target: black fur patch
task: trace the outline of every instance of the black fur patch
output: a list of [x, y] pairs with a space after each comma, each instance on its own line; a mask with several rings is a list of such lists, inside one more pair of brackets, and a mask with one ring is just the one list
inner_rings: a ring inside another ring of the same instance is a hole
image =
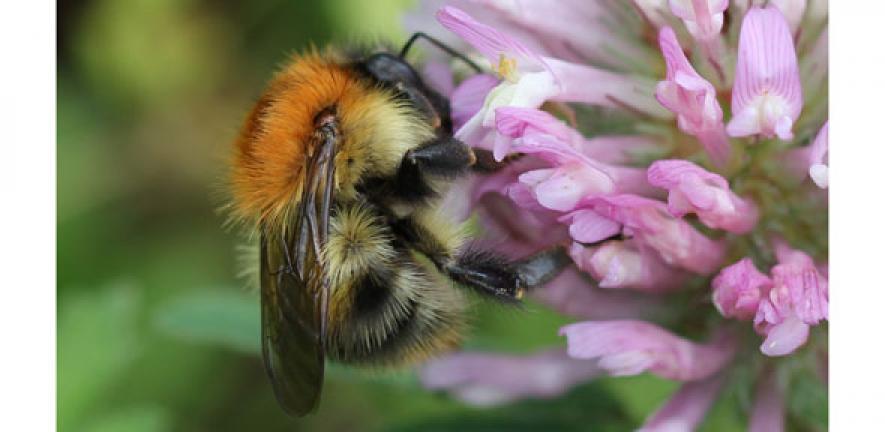
[[386, 303], [393, 300], [392, 285], [394, 277], [390, 269], [378, 267], [371, 269], [361, 280], [354, 285], [355, 295], [352, 312], [354, 315], [373, 314], [382, 312]]

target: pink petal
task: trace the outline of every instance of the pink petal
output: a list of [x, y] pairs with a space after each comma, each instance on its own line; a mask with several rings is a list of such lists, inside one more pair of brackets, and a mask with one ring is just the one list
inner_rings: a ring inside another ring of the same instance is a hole
[[708, 40], [718, 35], [721, 30], [723, 23], [723, 13], [728, 5], [728, 0], [669, 0], [669, 4], [673, 14], [684, 20], [687, 28], [694, 37], [700, 40]]
[[[699, 91], [707, 90], [712, 86], [709, 82], [698, 75], [689, 64], [690, 72], [683, 70], [677, 70], [673, 81], [681, 87], [688, 91], [696, 92]], [[664, 30], [669, 30], [669, 28], [665, 28]]]
[[510, 151], [512, 140], [524, 137], [525, 135], [540, 134], [550, 135], [563, 143], [565, 148], [578, 145], [584, 140], [580, 133], [568, 127], [561, 121], [546, 112], [533, 108], [506, 106], [495, 109], [495, 123], [498, 134], [497, 139], [501, 141], [495, 143], [495, 159], [499, 160]]
[[724, 12], [728, 6], [728, 0], [668, 0], [670, 8], [673, 14], [680, 18], [690, 20], [698, 20], [700, 15], [705, 13], [716, 14]]
[[493, 149], [494, 140], [493, 134], [483, 126], [483, 119], [485, 115], [484, 110], [481, 110], [465, 121], [455, 131], [454, 137], [474, 148], [489, 150]]
[[713, 303], [723, 316], [746, 320], [753, 318], [756, 314], [760, 299], [766, 295], [772, 284], [771, 279], [757, 270], [751, 259], [745, 258], [729, 266], [722, 270], [713, 281]]
[[483, 231], [478, 241], [485, 247], [502, 252], [513, 258], [521, 258], [530, 254], [557, 244], [561, 244], [569, 240], [568, 228], [557, 222], [555, 213], [545, 209], [537, 210], [529, 210], [518, 207], [508, 198], [497, 193], [487, 193], [480, 198], [476, 208]]
[[[443, 6], [453, 6], [459, 8], [480, 22], [512, 37], [523, 43], [527, 49], [533, 52], [553, 55], [555, 51], [551, 51], [546, 40], [541, 40], [533, 29], [515, 22], [500, 12], [477, 0], [423, 0], [417, 3], [415, 10], [405, 13], [404, 26], [409, 34], [420, 31], [432, 35], [459, 52], [465, 52], [471, 47], [457, 35], [443, 27], [440, 22], [436, 19], [435, 15]], [[451, 60], [451, 56], [440, 50], [430, 48], [425, 50], [430, 57], [436, 59]]]
[[578, 268], [589, 273], [599, 281], [600, 288], [618, 289], [625, 288], [652, 293], [668, 292], [682, 287], [686, 279], [686, 273], [669, 266], [662, 262], [655, 252], [637, 246], [634, 240], [619, 241], [613, 240], [593, 248], [586, 247], [576, 242], [569, 248], [569, 253]]
[[774, 129], [775, 134], [780, 138], [785, 141], [790, 140], [793, 138], [792, 130], [793, 120], [787, 116], [783, 115], [776, 118]]
[[589, 139], [583, 141], [582, 145], [578, 147], [579, 151], [592, 159], [609, 164], [629, 164], [634, 163], [645, 155], [658, 153], [661, 143], [654, 138], [649, 136], [635, 135], [623, 135], [621, 136], [595, 136]]
[[635, 319], [641, 317], [651, 317], [664, 315], [669, 311], [669, 307], [660, 298], [621, 290], [600, 289], [587, 277], [572, 267], [565, 270], [542, 288], [533, 292], [533, 297], [557, 311], [563, 314], [582, 319], [606, 320], [617, 319]]
[[659, 187], [670, 189], [678, 187], [687, 177], [696, 177], [708, 183], [713, 187], [723, 188], [728, 186], [727, 180], [717, 174], [712, 173], [689, 161], [677, 159], [661, 160], [657, 161], [650, 166], [648, 172], [648, 178], [650, 183]]
[[814, 164], [809, 167], [809, 175], [817, 186], [823, 189], [827, 189], [829, 181], [829, 170], [827, 165], [821, 164]]
[[568, 357], [564, 350], [556, 349], [526, 356], [513, 356], [481, 353], [463, 352], [432, 360], [420, 370], [420, 379], [425, 387], [434, 390], [445, 390], [471, 405], [488, 406], [528, 398], [538, 398], [549, 399], [563, 394], [575, 386], [601, 375], [603, 371], [593, 363]]
[[[682, 178], [677, 191], [682, 194], [685, 199], [683, 200], [693, 207], [691, 210], [696, 210], [700, 213], [709, 212], [715, 209], [721, 200], [727, 200], [727, 197], [721, 197], [724, 188], [711, 185], [710, 181], [702, 178], [694, 174], [690, 174]], [[722, 205], [733, 207], [731, 202]], [[673, 212], [674, 216], [682, 216], [684, 213], [678, 215]], [[671, 196], [675, 195], [671, 192]]]
[[726, 127], [727, 134], [733, 137], [740, 137], [761, 134], [764, 130], [759, 118], [761, 116], [757, 107], [751, 105], [736, 113], [728, 123]]
[[672, 12], [667, 4], [667, 0], [632, 0], [633, 5], [637, 8], [641, 15], [649, 21], [654, 27], [659, 28], [666, 24], [669, 19]]
[[730, 190], [727, 181], [719, 175], [712, 173], [689, 161], [675, 160], [658, 160], [648, 168], [648, 180], [651, 185], [667, 189], [669, 193], [668, 208], [671, 214], [680, 217], [689, 212], [695, 212], [704, 224], [712, 228], [717, 228], [740, 234], [748, 232], [755, 226], [759, 216], [758, 211], [753, 203], [737, 196]]
[[778, 291], [787, 294], [792, 312], [801, 320], [808, 325], [816, 325], [822, 320], [828, 319], [828, 280], [820, 273], [810, 257], [800, 251], [790, 250], [790, 253], [779, 253], [778, 258], [781, 263], [773, 267], [771, 272], [775, 287]]
[[731, 154], [731, 145], [725, 129], [724, 124], [721, 123], [714, 128], [701, 130], [695, 135], [701, 143], [713, 163], [719, 167], [726, 167]]
[[670, 399], [651, 416], [647, 419], [645, 424], [637, 431], [641, 432], [670, 432], [694, 430], [702, 421], [706, 413], [717, 398], [724, 382], [724, 378], [720, 373], [704, 380], [685, 383], [679, 389]]
[[775, 253], [779, 263], [772, 270], [772, 277], [776, 285], [784, 287], [794, 312], [804, 321], [808, 324], [815, 325], [821, 320], [828, 319], [828, 281], [826, 276], [822, 274], [812, 258], [800, 250], [791, 248], [786, 242], [778, 240], [775, 244]]
[[784, 430], [785, 413], [784, 408], [783, 391], [777, 381], [777, 377], [773, 371], [767, 371], [760, 378], [757, 385], [750, 422], [748, 430], [751, 432], [780, 432]]
[[691, 65], [685, 55], [671, 27], [664, 27], [659, 34], [659, 44], [667, 66], [666, 80], [658, 83], [655, 94], [659, 103], [677, 115], [678, 123], [681, 130], [698, 138], [716, 165], [725, 166], [730, 154], [730, 144], [725, 134], [721, 108], [716, 97], [716, 91], [712, 84], [699, 75]]
[[664, 199], [664, 195], [661, 190], [650, 185], [647, 180], [647, 170], [644, 168], [638, 168], [626, 166], [611, 165], [605, 164], [603, 169], [611, 178], [615, 184], [614, 193], [639, 195], [651, 198], [659, 198]]
[[524, 157], [507, 164], [502, 168], [490, 174], [473, 174], [474, 183], [471, 189], [470, 200], [473, 205], [484, 195], [488, 193], [506, 194], [509, 187], [517, 181], [519, 177], [525, 173], [549, 166], [544, 161], [531, 157]]
[[[518, 135], [521, 139], [514, 143], [514, 150], [523, 153], [531, 154], [556, 165], [571, 163], [579, 163], [586, 166], [599, 169], [602, 165], [582, 154], [567, 141], [558, 136], [536, 129], [525, 123], [520, 124], [511, 116], [505, 116], [502, 126], [506, 132], [515, 133], [519, 128], [522, 135]], [[502, 111], [506, 115], [508, 111]]]
[[779, 9], [782, 13], [789, 24], [791, 31], [795, 33], [799, 26], [804, 15], [807, 3], [807, 0], [771, 0], [771, 5]]
[[468, 120], [479, 112], [483, 105], [486, 97], [491, 89], [498, 85], [499, 81], [496, 77], [488, 74], [476, 74], [463, 81], [452, 93], [450, 102], [451, 106], [451, 114], [455, 130], [460, 129]]
[[812, 179], [817, 186], [825, 190], [828, 186], [828, 120], [820, 130], [811, 146], [808, 158], [809, 174]]
[[572, 145], [576, 145], [584, 141], [580, 133], [569, 127], [560, 120], [547, 112], [538, 109], [518, 107], [502, 107], [496, 109], [496, 127], [499, 133], [512, 138], [518, 138], [530, 133], [539, 133], [551, 135], [565, 143]]
[[818, 271], [823, 277], [828, 279], [829, 275], [828, 274], [828, 262], [825, 262], [817, 264], [817, 267]]
[[[563, 0], [552, 2], [529, 0], [503, 1], [497, 0], [475, 0], [475, 3], [481, 4], [500, 17], [502, 21], [514, 23], [530, 31], [534, 39], [543, 42], [550, 50], [553, 56], [567, 60], [579, 60], [587, 63], [620, 66], [624, 70], [644, 57], [638, 40], [629, 37], [631, 30], [640, 31], [639, 26], [626, 22], [618, 16], [620, 9], [616, 6], [595, 1], [573, 0]], [[610, 22], [617, 22], [626, 27], [622, 34], [611, 33], [606, 27]], [[537, 19], [543, 15], [544, 19]]]
[[602, 216], [621, 223], [625, 228], [625, 233], [628, 229], [640, 243], [655, 249], [666, 263], [700, 274], [709, 274], [719, 269], [725, 252], [722, 243], [711, 240], [700, 233], [686, 222], [669, 214], [665, 205], [661, 202], [633, 195], [612, 195], [592, 198], [587, 201], [587, 206]]
[[753, 7], [744, 17], [741, 29], [734, 86], [732, 93], [732, 111], [736, 115], [728, 127], [730, 136], [743, 136], [758, 132], [767, 137], [777, 135], [782, 139], [789, 139], [793, 134], [788, 130], [799, 116], [803, 102], [796, 53], [789, 27], [782, 13], [775, 7], [763, 8]]
[[783, 356], [791, 353], [806, 342], [809, 334], [809, 325], [803, 322], [798, 318], [794, 316], [790, 316], [780, 323], [772, 326], [764, 342], [760, 347], [761, 352], [768, 356]]
[[[466, 40], [486, 56], [507, 79], [487, 95], [483, 110], [464, 122], [464, 126], [457, 131], [456, 136], [471, 145], [488, 147], [487, 137], [481, 134], [484, 128], [493, 126], [496, 114], [493, 110], [501, 106], [538, 107], [548, 100], [589, 103], [598, 105], [642, 111], [649, 115], [664, 118], [670, 115], [659, 107], [650, 96], [651, 84], [640, 78], [619, 75], [609, 71], [548, 57], [540, 57], [515, 39], [492, 27], [477, 21], [461, 10], [453, 7], [444, 7], [437, 14], [440, 23]], [[505, 140], [496, 140], [493, 147], [496, 160], [502, 160], [510, 144]]]
[[[533, 134], [524, 136], [513, 146], [516, 151], [537, 156], [557, 166], [556, 178], [563, 181], [571, 181], [567, 186], [574, 187], [567, 192], [581, 195], [580, 198], [590, 194], [611, 193], [615, 188], [614, 178], [607, 173], [606, 166], [595, 161], [585, 156], [569, 145], [552, 136], [544, 134]], [[553, 194], [559, 193], [555, 189], [548, 191]], [[559, 185], [547, 185], [546, 187], [552, 188]]]
[[540, 61], [536, 55], [520, 42], [488, 25], [479, 22], [460, 9], [446, 5], [436, 13], [437, 20], [445, 27], [465, 40], [480, 52], [493, 64], [497, 64], [502, 56], [510, 57], [537, 65]]
[[552, 98], [554, 100], [568, 102], [580, 102], [593, 105], [622, 109], [626, 108], [644, 113], [657, 118], [668, 118], [669, 114], [659, 106], [651, 96], [655, 83], [638, 78], [612, 72], [586, 65], [567, 62], [553, 58], [544, 57], [543, 60], [557, 80], [561, 89], [560, 93]]
[[[506, 195], [511, 199], [513, 203], [522, 208], [528, 210], [546, 210], [537, 202], [537, 198], [532, 187], [527, 184], [522, 182], [518, 182], [510, 185], [506, 191]], [[533, 172], [528, 172], [524, 174], [535, 173], [542, 170], [537, 170]]]
[[621, 232], [621, 225], [615, 221], [602, 217], [590, 210], [584, 210], [578, 211], [571, 215], [572, 222], [569, 228], [569, 232], [572, 238], [579, 242], [588, 243], [594, 243], [611, 237]]
[[538, 202], [543, 206], [550, 209], [564, 212], [573, 210], [585, 197], [608, 193], [611, 191], [611, 178], [603, 172], [585, 165], [574, 163], [567, 165], [563, 165], [557, 168], [550, 177], [537, 185], [534, 189]]
[[510, 152], [512, 145], [512, 140], [504, 135], [502, 134], [494, 134], [495, 136], [494, 140], [493, 153], [494, 160], [499, 162], [504, 160], [504, 159]]
[[659, 45], [666, 64], [666, 81], [675, 81], [677, 73], [685, 74], [691, 77], [699, 78], [699, 76], [690, 63], [684, 53], [672, 28], [666, 26], [660, 30], [658, 38]]
[[731, 336], [720, 335], [712, 343], [698, 344], [677, 336], [655, 325], [642, 321], [604, 321], [602, 322], [585, 322], [568, 325], [560, 329], [560, 334], [567, 337], [568, 353], [572, 358], [589, 359], [599, 359], [599, 365], [614, 375], [634, 375], [647, 370], [664, 378], [688, 381], [706, 378], [718, 371], [731, 359], [735, 351], [735, 343]]
[[[581, 134], [548, 113], [536, 109], [516, 107], [504, 107], [496, 109], [496, 124], [499, 139], [514, 140], [499, 146], [519, 152], [534, 154], [560, 167], [560, 174], [584, 179], [576, 185], [568, 190], [574, 192], [564, 204], [543, 204], [549, 208], [564, 211], [571, 210], [582, 198], [602, 193], [610, 193], [616, 190], [621, 193], [631, 193], [655, 195], [656, 191], [646, 182], [645, 169], [602, 164], [584, 154], [586, 141]], [[539, 194], [539, 200], [544, 200], [544, 196]], [[494, 150], [500, 149], [497, 142]], [[548, 183], [545, 187], [553, 187]]]
[[556, 168], [542, 168], [544, 169], [529, 170], [522, 173], [518, 177], [520, 183], [533, 188], [551, 177], [556, 172]]

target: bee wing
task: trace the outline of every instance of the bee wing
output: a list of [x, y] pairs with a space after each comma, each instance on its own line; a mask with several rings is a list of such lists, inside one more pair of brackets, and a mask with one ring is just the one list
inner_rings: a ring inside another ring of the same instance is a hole
[[262, 348], [265, 367], [272, 383], [277, 400], [288, 413], [299, 417], [313, 411], [318, 405], [322, 388], [324, 369], [324, 349], [328, 307], [329, 285], [321, 258], [321, 248], [327, 238], [334, 172], [334, 157], [336, 137], [332, 131], [323, 134], [322, 143], [315, 154], [308, 157], [303, 193], [292, 224], [276, 233], [265, 229], [262, 233], [261, 248]]
[[315, 409], [319, 400], [323, 379], [324, 359], [314, 297], [308, 287], [309, 281], [302, 280], [286, 269], [286, 258], [278, 240], [262, 237], [261, 267], [262, 327], [262, 349], [265, 366], [280, 405], [291, 414], [301, 416]]

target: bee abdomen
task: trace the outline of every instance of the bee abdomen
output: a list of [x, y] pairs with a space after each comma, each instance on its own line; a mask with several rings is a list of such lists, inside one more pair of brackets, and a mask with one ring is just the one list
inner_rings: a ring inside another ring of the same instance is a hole
[[[464, 310], [465, 300], [459, 292], [448, 287], [434, 275], [428, 273], [409, 257], [410, 262], [401, 263], [386, 285], [379, 285], [377, 280], [364, 279], [363, 284], [352, 287], [355, 297], [347, 319], [341, 323], [330, 347], [329, 356], [341, 362], [383, 365], [394, 365], [412, 363], [458, 345], [464, 325]], [[380, 274], [388, 271], [383, 269], [377, 269]]]
[[332, 285], [329, 336], [327, 347], [329, 356], [338, 361], [356, 363], [392, 364], [413, 361], [457, 344], [464, 320], [463, 311], [466, 300], [437, 275], [417, 262], [408, 246], [394, 235], [384, 219], [372, 205], [365, 203], [354, 203], [341, 206], [331, 220], [329, 238], [323, 251]]

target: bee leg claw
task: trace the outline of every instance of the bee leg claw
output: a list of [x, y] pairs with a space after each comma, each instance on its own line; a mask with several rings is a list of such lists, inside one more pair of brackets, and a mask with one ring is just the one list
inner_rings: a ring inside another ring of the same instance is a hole
[[552, 248], [542, 251], [516, 262], [515, 265], [520, 278], [524, 283], [527, 288], [529, 288], [541, 285], [549, 281], [559, 274], [559, 272], [572, 262], [565, 248], [557, 246]]

